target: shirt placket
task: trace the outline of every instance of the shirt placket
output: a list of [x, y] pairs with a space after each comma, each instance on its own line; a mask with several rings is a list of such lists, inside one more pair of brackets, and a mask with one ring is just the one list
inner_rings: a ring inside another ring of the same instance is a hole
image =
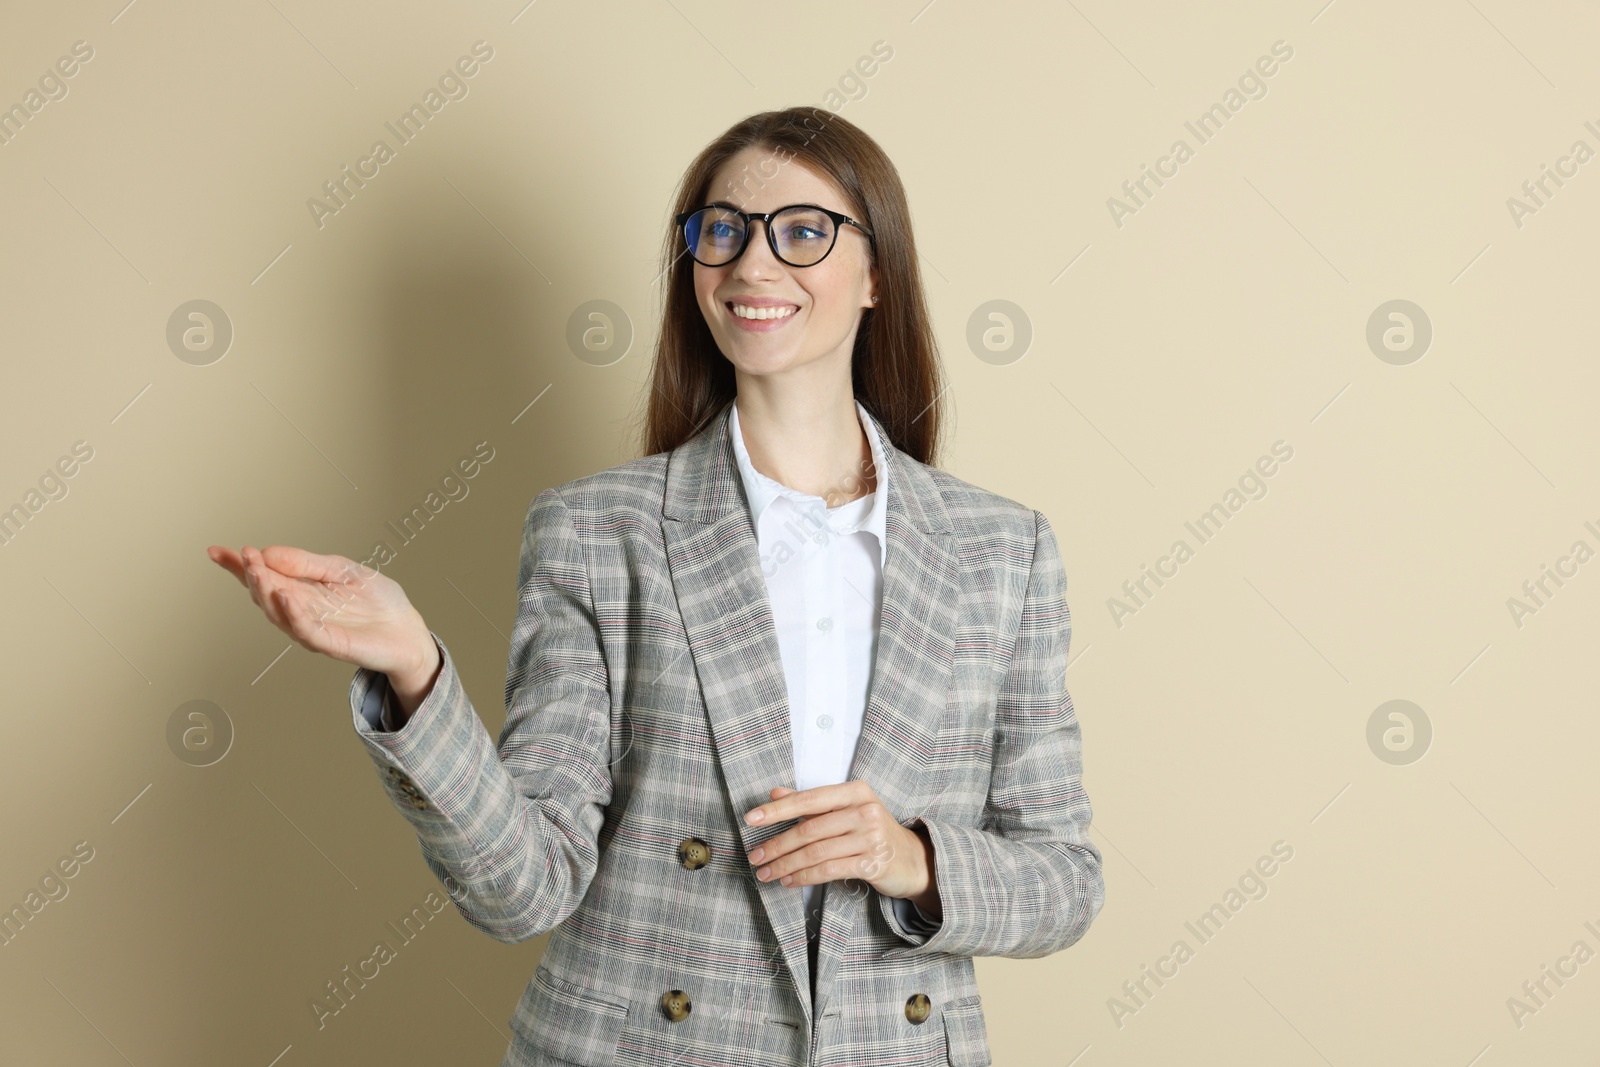
[[806, 567], [805, 594], [807, 715], [806, 730], [816, 757], [813, 766], [830, 781], [837, 781], [837, 731], [834, 727], [840, 696], [838, 685], [840, 665], [837, 661], [837, 641], [833, 640], [835, 618], [832, 592], [836, 579], [837, 562], [833, 544], [834, 534], [827, 525], [825, 516], [819, 508], [815, 510]]

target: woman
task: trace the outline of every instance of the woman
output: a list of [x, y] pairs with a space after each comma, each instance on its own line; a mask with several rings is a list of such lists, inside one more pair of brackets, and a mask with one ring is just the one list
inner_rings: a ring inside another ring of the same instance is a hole
[[492, 745], [446, 649], [392, 580], [343, 558], [282, 547], [211, 550], [273, 622], [306, 647], [359, 666], [351, 687], [352, 720], [397, 808], [416, 828], [425, 860], [469, 923], [508, 943], [555, 931], [511, 1021], [514, 1035], [502, 1064], [988, 1064], [991, 1058], [971, 956], [1041, 957], [1077, 942], [1104, 902], [1100, 854], [1088, 838], [1092, 807], [1081, 785], [1080, 733], [1064, 681], [1070, 626], [1059, 547], [1044, 515], [933, 467], [942, 391], [903, 188], [878, 144], [831, 112], [793, 109], [748, 117], [707, 146], [683, 177], [665, 250], [665, 306], [640, 459], [538, 493], [526, 514], [501, 737]]

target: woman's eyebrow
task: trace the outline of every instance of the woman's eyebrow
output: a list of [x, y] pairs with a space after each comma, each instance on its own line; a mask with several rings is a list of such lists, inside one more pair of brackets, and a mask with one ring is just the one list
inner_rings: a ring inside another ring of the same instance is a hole
[[[710, 202], [707, 206], [727, 208], [736, 211], [741, 209], [729, 202], [721, 200]], [[799, 203], [784, 206], [799, 206], [819, 208], [823, 206], [812, 202], [797, 202]]]

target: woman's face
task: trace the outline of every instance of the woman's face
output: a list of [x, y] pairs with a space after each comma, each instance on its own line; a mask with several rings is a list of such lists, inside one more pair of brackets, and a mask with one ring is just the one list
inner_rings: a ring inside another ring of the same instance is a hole
[[[692, 264], [696, 299], [721, 352], [745, 375], [784, 375], [802, 368], [838, 370], [849, 381], [850, 358], [862, 308], [871, 308], [876, 279], [867, 235], [852, 225], [841, 225], [832, 251], [818, 264], [793, 268], [776, 258], [766, 238], [764, 222], [752, 222], [747, 246], [737, 261], [716, 267]], [[705, 202], [724, 201], [750, 212], [769, 212], [791, 204], [810, 203], [846, 214], [865, 224], [856, 205], [848, 203], [833, 182], [792, 157], [780, 164], [773, 150], [753, 146], [732, 157], [713, 179]], [[795, 310], [782, 319], [745, 320], [734, 313], [733, 304], [772, 303]]]

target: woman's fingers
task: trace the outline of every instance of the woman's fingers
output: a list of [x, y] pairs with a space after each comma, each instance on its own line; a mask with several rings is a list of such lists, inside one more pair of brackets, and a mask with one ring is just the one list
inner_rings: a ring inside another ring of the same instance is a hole
[[313, 614], [307, 605], [293, 597], [284, 589], [278, 589], [269, 597], [269, 601], [283, 621], [281, 627], [294, 639], [312, 651], [325, 652], [330, 647], [326, 627], [322, 625], [320, 617]]
[[300, 631], [296, 631], [284, 604], [289, 603], [299, 610], [297, 617], [305, 621], [314, 610], [313, 602], [320, 603], [326, 600], [325, 589], [321, 583], [288, 576], [266, 563], [262, 551], [246, 547], [247, 574], [251, 582], [252, 597], [275, 626], [299, 640], [306, 634], [306, 628], [303, 621]]
[[208, 555], [211, 559], [230, 573], [243, 585], [248, 586], [244, 563], [239, 553], [225, 546], [212, 545], [208, 547]]
[[316, 594], [326, 603], [332, 592], [339, 589], [339, 603], [350, 600], [350, 592], [359, 593], [373, 580], [380, 576], [380, 571], [336, 554], [316, 554], [294, 546], [274, 545], [258, 550], [248, 545], [236, 552], [224, 546], [208, 547], [208, 556], [235, 576], [252, 594], [252, 599], [266, 611], [271, 603], [270, 599], [265, 602], [257, 595], [279, 588], [293, 588]]
[[259, 607], [273, 624], [282, 627], [281, 615], [272, 600], [271, 594], [278, 588], [281, 580], [262, 562], [259, 553], [248, 546], [240, 553], [244, 562], [246, 582], [253, 602]]
[[294, 546], [274, 545], [261, 549], [247, 545], [238, 550], [215, 545], [208, 547], [208, 557], [235, 576], [270, 623], [308, 649], [337, 659], [385, 670], [392, 661], [408, 662], [418, 618], [398, 585], [377, 570], [343, 556], [317, 554]]
[[334, 554], [325, 555], [313, 553], [294, 546], [273, 545], [261, 550], [260, 554], [267, 566], [286, 576], [320, 582], [345, 583], [374, 577], [377, 572], [365, 573], [368, 569], [345, 557]]
[[247, 576], [252, 598], [272, 624], [313, 651], [323, 651], [326, 635], [320, 621], [322, 614], [311, 602], [322, 599], [320, 585], [285, 576], [263, 562], [262, 553], [252, 548], [246, 548], [244, 555]]

